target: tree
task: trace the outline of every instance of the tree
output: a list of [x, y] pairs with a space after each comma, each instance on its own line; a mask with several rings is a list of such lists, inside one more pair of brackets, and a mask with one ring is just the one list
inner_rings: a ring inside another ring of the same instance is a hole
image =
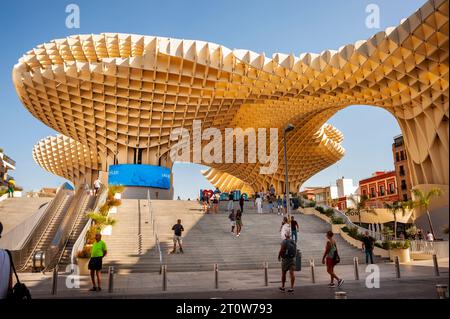
[[359, 197], [353, 195], [349, 197], [349, 199], [352, 203], [354, 207], [348, 209], [348, 212], [350, 212], [358, 216], [359, 222], [360, 225], [361, 223], [361, 213], [367, 213], [376, 214], [375, 210], [367, 207], [367, 202], [369, 198], [367, 196], [363, 195], [362, 195], [358, 198]]
[[442, 190], [438, 188], [433, 188], [427, 192], [424, 192], [419, 189], [415, 188], [411, 190], [411, 191], [414, 197], [414, 201], [412, 203], [413, 207], [426, 210], [426, 212], [430, 228], [430, 230], [433, 236], [433, 238], [436, 238], [434, 230], [429, 211], [429, 209], [431, 202], [434, 197], [438, 197], [442, 195]]
[[384, 207], [390, 211], [393, 214], [394, 218], [394, 239], [397, 240], [397, 212], [402, 212], [402, 216], [404, 216], [407, 209], [411, 205], [407, 202], [396, 201], [391, 204], [386, 202], [384, 203]]

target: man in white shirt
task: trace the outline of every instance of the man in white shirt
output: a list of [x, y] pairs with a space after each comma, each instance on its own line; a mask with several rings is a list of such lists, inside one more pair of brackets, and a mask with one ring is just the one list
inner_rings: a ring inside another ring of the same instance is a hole
[[432, 233], [428, 231], [426, 236], [426, 240], [431, 242], [434, 241], [434, 238]]
[[2, 249], [0, 249], [0, 299], [6, 299], [8, 290], [11, 286], [12, 282], [12, 278], [11, 265], [9, 257], [6, 251]]
[[258, 193], [256, 196], [255, 202], [257, 209], [258, 214], [262, 214], [262, 199]]
[[96, 196], [102, 184], [99, 178], [97, 178], [94, 182], [94, 195]]

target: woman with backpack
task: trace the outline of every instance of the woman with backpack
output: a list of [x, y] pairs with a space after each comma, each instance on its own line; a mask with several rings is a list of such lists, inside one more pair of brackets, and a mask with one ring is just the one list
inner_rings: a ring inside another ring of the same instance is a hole
[[334, 268], [336, 264], [340, 262], [340, 258], [337, 249], [336, 241], [333, 239], [333, 235], [334, 235], [332, 231], [328, 231], [326, 234], [327, 242], [322, 260], [322, 264], [326, 264], [327, 268], [327, 271], [330, 276], [331, 280], [328, 286], [331, 288], [335, 288], [336, 286], [333, 279], [337, 279], [337, 286], [339, 287], [343, 284], [344, 280], [339, 278], [334, 272]]

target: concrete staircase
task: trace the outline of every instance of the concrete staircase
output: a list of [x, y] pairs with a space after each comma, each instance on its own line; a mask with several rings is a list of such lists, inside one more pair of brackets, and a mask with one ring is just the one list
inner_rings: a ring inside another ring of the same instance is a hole
[[[247, 202], [244, 208], [243, 221], [244, 226], [240, 238], [230, 232], [230, 224], [225, 203], [221, 204], [220, 214], [204, 214], [196, 201], [175, 201], [153, 200], [151, 204], [156, 218], [157, 230], [161, 243], [163, 262], [171, 272], [186, 271], [212, 271], [214, 262], [218, 264], [221, 270], [230, 270], [261, 269], [264, 261], [268, 262], [270, 267], [280, 267], [277, 258], [281, 240], [279, 231], [282, 217], [275, 214], [257, 214], [252, 202]], [[138, 272], [150, 272], [159, 271], [160, 267], [159, 258], [152, 233], [151, 222], [145, 224], [145, 217], [148, 212], [146, 201], [124, 200], [117, 215], [118, 223], [113, 229], [113, 235], [109, 238], [104, 238], [108, 246], [108, 256], [104, 261], [109, 265], [116, 265], [119, 271]], [[330, 230], [330, 226], [317, 217], [298, 214], [294, 214], [300, 226], [300, 230], [298, 246], [302, 252], [302, 266], [309, 266], [309, 259], [314, 258], [316, 264], [320, 263], [326, 242], [325, 235], [326, 231]], [[361, 251], [352, 247], [338, 235], [335, 235], [342, 264], [352, 264], [354, 256], [363, 257]], [[184, 254], [171, 254], [173, 233], [171, 229], [178, 218], [182, 219], [182, 223], [184, 227], [183, 242]], [[375, 262], [381, 262], [378, 257]]]
[[128, 271], [150, 272], [159, 270], [159, 254], [156, 256], [155, 244], [149, 210], [148, 211], [147, 200], [122, 199], [122, 204], [117, 208], [117, 213], [111, 215], [117, 222], [113, 227], [111, 236], [104, 235], [102, 239], [104, 240], [107, 246], [108, 253], [104, 260], [105, 268], [109, 266], [114, 266], [119, 272]]
[[37, 198], [19, 197], [14, 198], [9, 198], [5, 200], [0, 202], [0, 221], [3, 226], [3, 230], [2, 235], [4, 236], [8, 232], [21, 223], [37, 211], [43, 205], [50, 202], [53, 198], [48, 197]]

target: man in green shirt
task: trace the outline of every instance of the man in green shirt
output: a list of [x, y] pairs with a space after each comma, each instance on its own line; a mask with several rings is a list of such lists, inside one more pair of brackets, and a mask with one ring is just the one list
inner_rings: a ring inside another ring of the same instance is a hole
[[[95, 236], [96, 242], [92, 245], [91, 256], [88, 266], [89, 271], [90, 270], [91, 279], [93, 284], [93, 288], [89, 291], [101, 291], [101, 280], [100, 276], [102, 267], [102, 259], [107, 255], [107, 250], [105, 242], [101, 240], [101, 234], [97, 233]], [[98, 284], [96, 287], [95, 278], [96, 274]]]

